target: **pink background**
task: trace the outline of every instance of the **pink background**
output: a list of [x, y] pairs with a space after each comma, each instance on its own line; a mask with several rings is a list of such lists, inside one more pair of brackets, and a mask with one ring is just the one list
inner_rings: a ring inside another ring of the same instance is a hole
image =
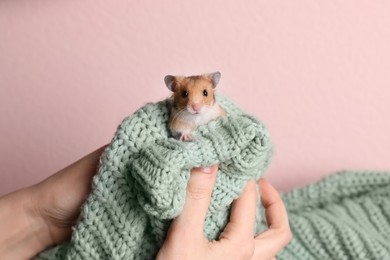
[[266, 176], [278, 189], [284, 190], [317, 180], [332, 172], [343, 169], [390, 169], [389, 151], [390, 143], [390, 1], [370, 0], [317, 1], [309, 0], [281, 1], [237, 1], [233, 0], [203, 1], [124, 1], [85, 0], [81, 1], [1, 0], [0, 8], [0, 194], [37, 182], [102, 145], [109, 142], [122, 119], [147, 102], [160, 100], [170, 94], [162, 80], [166, 74], [196, 74], [218, 70], [223, 74], [218, 91], [232, 99], [248, 112], [260, 118], [269, 128], [276, 151], [274, 158]]

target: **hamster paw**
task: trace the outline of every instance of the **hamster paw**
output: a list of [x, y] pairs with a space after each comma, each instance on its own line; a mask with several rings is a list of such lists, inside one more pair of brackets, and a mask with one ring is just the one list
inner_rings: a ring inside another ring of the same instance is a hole
[[179, 140], [182, 141], [190, 141], [194, 140], [194, 138], [192, 134], [190, 133], [182, 133]]

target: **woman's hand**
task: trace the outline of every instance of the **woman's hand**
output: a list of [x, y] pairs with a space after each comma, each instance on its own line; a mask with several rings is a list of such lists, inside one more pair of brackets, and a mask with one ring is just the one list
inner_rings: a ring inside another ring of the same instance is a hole
[[288, 244], [293, 239], [288, 220], [288, 216], [284, 205], [278, 193], [265, 179], [261, 179], [259, 183], [260, 185], [261, 197], [262, 203], [265, 209], [267, 222], [269, 227], [270, 228], [259, 235], [255, 238], [255, 249], [253, 259], [275, 259], [276, 254]]
[[[158, 255], [158, 259], [243, 259], [268, 259], [272, 257], [287, 244], [291, 237], [286, 214], [283, 204], [277, 192], [265, 181], [261, 181], [263, 203], [267, 210], [267, 219], [271, 228], [253, 240], [253, 230], [255, 218], [255, 206], [257, 197], [254, 183], [250, 182], [239, 199], [234, 202], [230, 221], [222, 235], [219, 241], [208, 241], [203, 235], [203, 227], [217, 170], [215, 166], [213, 167], [193, 170], [188, 184], [186, 201], [183, 212], [172, 224], [165, 242]], [[105, 147], [102, 147], [36, 185], [11, 193], [0, 198], [0, 259], [29, 259], [48, 247], [68, 240], [79, 214], [80, 208], [90, 192], [92, 177], [96, 172], [100, 156]]]
[[69, 239], [72, 231], [72, 227], [75, 223], [78, 217], [81, 206], [90, 192], [92, 177], [96, 172], [100, 155], [105, 147], [102, 147], [36, 185], [11, 193], [0, 198], [0, 259], [30, 259], [38, 253], [48, 247], [65, 241]]
[[72, 233], [72, 229], [79, 215], [81, 206], [85, 201], [91, 190], [91, 185], [92, 179], [97, 171], [100, 156], [106, 146], [104, 146], [79, 160], [46, 179], [33, 187], [35, 194], [35, 209], [38, 215], [47, 226], [50, 236], [51, 244], [59, 244], [69, 239]]
[[207, 259], [273, 259], [278, 252], [291, 240], [291, 234], [286, 211], [282, 201], [277, 191], [263, 179], [260, 182], [262, 193], [262, 202], [266, 210], [266, 215], [269, 225], [269, 229], [255, 238], [253, 233], [255, 221], [257, 194], [255, 183], [251, 180], [244, 190], [242, 195], [233, 203], [229, 222], [220, 237], [218, 241], [208, 241], [203, 234], [204, 221], [210, 201], [211, 196], [218, 167], [214, 166], [209, 168], [198, 168], [192, 170], [187, 189], [187, 193], [185, 205], [182, 213], [172, 223], [165, 242], [157, 255], [158, 260], [170, 259], [168, 260]]

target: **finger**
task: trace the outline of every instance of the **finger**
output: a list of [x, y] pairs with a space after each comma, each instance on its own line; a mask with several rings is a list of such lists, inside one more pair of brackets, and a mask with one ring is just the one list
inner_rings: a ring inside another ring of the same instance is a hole
[[256, 259], [258, 257], [262, 257], [266, 259], [271, 258], [277, 255], [291, 240], [291, 234], [290, 230], [286, 228], [282, 230], [273, 230], [269, 229], [255, 238], [255, 248], [253, 256], [253, 259]]
[[[33, 194], [31, 203], [35, 210], [47, 225], [50, 231], [51, 237], [55, 243], [60, 243], [68, 239], [72, 232], [72, 227], [76, 222], [81, 207], [90, 192], [92, 179], [98, 167], [99, 159], [105, 147], [105, 146], [91, 153], [49, 177], [43, 181], [31, 187]], [[54, 194], [48, 197], [47, 194]]]
[[208, 210], [218, 168], [217, 165], [205, 168], [196, 168], [192, 169], [189, 181], [187, 185], [185, 204], [182, 212], [175, 220], [173, 224], [176, 230], [176, 234], [181, 233], [186, 236], [190, 235], [204, 238], [203, 231], [205, 218]]
[[232, 206], [230, 218], [229, 222], [226, 227], [220, 238], [222, 239], [226, 238], [230, 240], [243, 241], [252, 241], [254, 236], [254, 229], [256, 214], [256, 205], [258, 196], [255, 182], [253, 181], [249, 181], [242, 194], [238, 199], [234, 201]]
[[[284, 246], [286, 246], [291, 239], [291, 233], [289, 225], [287, 213], [283, 203], [278, 193], [266, 180], [262, 179], [260, 182], [260, 187], [262, 198], [262, 203], [265, 208], [266, 212], [266, 216], [269, 227], [270, 228], [255, 238], [255, 251], [254, 256], [259, 257], [271, 258], [275, 256]], [[256, 259], [255, 257], [252, 259]]]
[[289, 227], [288, 216], [285, 207], [281, 198], [279, 194], [265, 179], [261, 179], [259, 183], [260, 183], [261, 198], [263, 206], [266, 210], [266, 215], [267, 221], [269, 228], [274, 229]]

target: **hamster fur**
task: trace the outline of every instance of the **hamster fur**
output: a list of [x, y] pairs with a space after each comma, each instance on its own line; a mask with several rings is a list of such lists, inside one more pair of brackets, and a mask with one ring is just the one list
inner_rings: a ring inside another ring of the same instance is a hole
[[213, 73], [187, 77], [181, 76], [177, 76], [167, 75], [164, 79], [166, 85], [173, 93], [171, 100], [171, 107], [169, 123], [169, 127], [173, 136], [176, 137], [182, 141], [189, 141], [193, 139], [192, 131], [199, 126], [207, 123], [220, 117], [226, 115], [223, 109], [216, 101], [214, 92], [221, 76], [221, 72], [215, 72]]

